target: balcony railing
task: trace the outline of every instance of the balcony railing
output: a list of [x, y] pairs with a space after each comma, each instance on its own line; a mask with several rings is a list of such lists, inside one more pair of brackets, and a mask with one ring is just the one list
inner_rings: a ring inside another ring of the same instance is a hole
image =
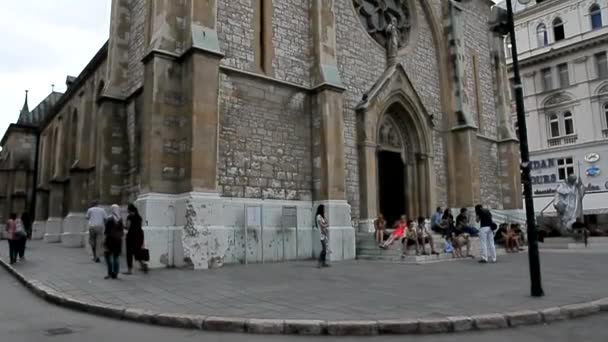
[[548, 139], [548, 143], [549, 147], [558, 147], [556, 146], [575, 144], [578, 138], [575, 134], [571, 136], [566, 136], [562, 137], [550, 138]]

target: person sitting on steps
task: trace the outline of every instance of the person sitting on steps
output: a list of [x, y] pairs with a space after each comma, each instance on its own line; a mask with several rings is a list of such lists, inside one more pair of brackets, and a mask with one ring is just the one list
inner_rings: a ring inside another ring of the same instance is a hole
[[407, 219], [406, 215], [402, 215], [398, 223], [396, 228], [393, 232], [389, 237], [389, 239], [379, 245], [380, 248], [384, 249], [388, 249], [389, 246], [396, 240], [401, 238], [405, 236], [404, 234], [405, 234], [407, 227]]
[[429, 230], [427, 225], [426, 218], [420, 216], [417, 223], [416, 228], [417, 237], [419, 245], [421, 245], [422, 249], [422, 254], [427, 256], [426, 247], [427, 242], [430, 245], [431, 255], [440, 255], [436, 252], [432, 235]]
[[416, 256], [420, 256], [419, 246], [420, 248], [417, 229], [415, 226], [415, 221], [411, 220], [407, 222], [407, 228], [404, 235], [402, 239], [403, 251], [403, 256], [407, 256], [411, 246], [416, 246]]
[[375, 234], [376, 242], [381, 244], [384, 240], [384, 232], [386, 228], [386, 221], [382, 213], [379, 213], [377, 218], [374, 222]]
[[[464, 226], [462, 222], [454, 228], [451, 232], [451, 241], [453, 249], [452, 254], [453, 258], [461, 258], [465, 257], [475, 258], [470, 252], [471, 244], [470, 235], [465, 232]], [[463, 247], [466, 247], [466, 255], [463, 255], [462, 250]]]

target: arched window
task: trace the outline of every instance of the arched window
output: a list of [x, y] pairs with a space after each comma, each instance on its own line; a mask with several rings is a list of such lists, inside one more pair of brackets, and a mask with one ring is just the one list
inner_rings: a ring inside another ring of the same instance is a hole
[[608, 130], [608, 103], [605, 103], [603, 106], [603, 111], [604, 117], [606, 124], [605, 128], [607, 128]]
[[557, 115], [553, 114], [549, 117], [550, 133], [551, 138], [556, 138], [560, 136], [560, 132], [559, 119]]
[[547, 45], [548, 45], [548, 41], [547, 32], [545, 24], [542, 23], [537, 26], [537, 33], [538, 47], [543, 47]]
[[556, 42], [565, 39], [565, 33], [563, 21], [559, 17], [554, 19], [553, 23], [553, 27], [554, 39]]
[[511, 58], [512, 56], [512, 47], [510, 35], [505, 38], [505, 53], [507, 58]]
[[565, 135], [571, 135], [575, 134], [573, 116], [571, 112], [567, 112], [563, 114], [564, 121]]
[[599, 5], [597, 4], [593, 4], [589, 9], [590, 18], [591, 22], [591, 26], [592, 30], [598, 29], [602, 27], [603, 25], [602, 20], [601, 9]]

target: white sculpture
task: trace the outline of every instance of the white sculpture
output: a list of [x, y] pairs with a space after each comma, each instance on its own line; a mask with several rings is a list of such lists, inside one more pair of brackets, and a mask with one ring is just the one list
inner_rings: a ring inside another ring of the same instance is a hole
[[387, 54], [388, 62], [389, 66], [396, 64], [399, 49], [401, 44], [399, 35], [398, 22], [397, 18], [390, 14], [390, 22], [387, 27], [386, 30], [388, 38], [387, 47]]
[[580, 178], [574, 175], [570, 175], [557, 189], [554, 201], [554, 206], [560, 219], [560, 230], [563, 232], [568, 232], [572, 231], [572, 226], [580, 217], [582, 222], [583, 210], [583, 199], [586, 189]]

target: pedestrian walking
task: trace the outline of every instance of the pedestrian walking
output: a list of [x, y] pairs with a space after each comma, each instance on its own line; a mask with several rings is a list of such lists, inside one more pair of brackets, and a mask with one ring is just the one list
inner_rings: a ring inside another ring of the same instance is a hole
[[486, 263], [490, 262], [494, 263], [497, 262], [493, 228], [494, 224], [492, 220], [492, 216], [490, 211], [486, 209], [481, 205], [477, 205], [475, 209], [477, 220], [480, 224], [479, 236], [480, 240], [480, 245], [481, 249], [480, 254], [481, 258], [479, 262], [482, 263]]
[[26, 223], [30, 224], [27, 214], [22, 214], [21, 218], [16, 218], [16, 227], [15, 236], [16, 250], [18, 261], [25, 261], [25, 253], [26, 245], [28, 237], [28, 231]]
[[105, 210], [99, 206], [97, 202], [93, 202], [90, 208], [87, 210], [86, 217], [88, 221], [89, 233], [89, 243], [92, 249], [93, 259], [96, 263], [100, 262], [99, 256], [103, 249], [104, 237], [105, 223], [107, 216]]
[[17, 216], [14, 212], [9, 215], [9, 219], [6, 224], [7, 237], [9, 248], [9, 261], [11, 265], [15, 264], [17, 260], [17, 256], [18, 250], [16, 239], [17, 220]]
[[319, 259], [318, 266], [319, 268], [324, 267], [329, 267], [329, 264], [327, 262], [327, 255], [329, 239], [329, 225], [325, 217], [325, 205], [319, 205], [315, 216], [316, 220], [316, 226], [320, 231], [320, 237], [322, 248]]
[[139, 262], [141, 269], [144, 273], [148, 273], [148, 266], [145, 261], [146, 258], [143, 254], [145, 253], [144, 244], [145, 239], [142, 227], [142, 218], [139, 213], [137, 208], [132, 204], [128, 204], [128, 214], [126, 226], [127, 231], [126, 240], [126, 255], [128, 271], [122, 274], [131, 275], [133, 267], [133, 259]]
[[120, 267], [119, 262], [119, 258], [121, 253], [124, 231], [124, 226], [122, 221], [120, 208], [117, 204], [113, 204], [111, 208], [111, 214], [106, 221], [105, 228], [105, 258], [107, 266], [107, 275], [104, 279], [117, 279]]

